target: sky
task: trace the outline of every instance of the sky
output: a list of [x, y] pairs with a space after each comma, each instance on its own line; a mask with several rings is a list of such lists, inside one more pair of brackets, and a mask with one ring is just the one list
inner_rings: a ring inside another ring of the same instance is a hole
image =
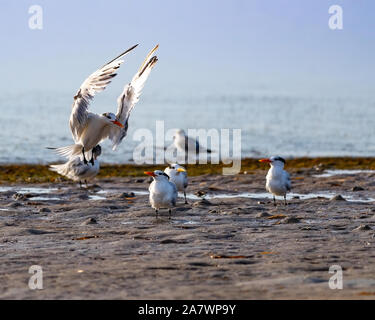
[[[147, 53], [157, 43], [161, 44], [158, 52], [159, 62], [149, 90], [153, 92], [201, 92], [219, 89], [234, 92], [264, 90], [293, 93], [306, 92], [313, 95], [333, 93], [337, 95], [371, 95], [374, 87], [375, 54], [375, 2], [371, 0], [223, 0], [164, 0], [156, 1], [148, 0], [64, 1], [42, 0], [0, 0], [0, 26], [2, 73], [0, 80], [0, 95], [39, 92], [74, 93], [89, 74], [121, 52], [136, 43], [140, 44], [126, 59], [126, 67], [121, 68], [120, 80], [114, 86], [114, 92], [118, 92], [125, 82], [129, 80]], [[340, 5], [343, 9], [343, 30], [331, 30], [328, 26], [329, 15], [328, 10], [331, 5]], [[31, 30], [28, 25], [30, 5], [40, 5], [43, 10], [43, 30]]]

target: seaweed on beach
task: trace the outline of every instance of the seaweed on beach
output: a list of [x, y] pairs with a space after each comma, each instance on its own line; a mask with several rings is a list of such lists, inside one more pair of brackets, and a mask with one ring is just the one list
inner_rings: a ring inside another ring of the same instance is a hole
[[[375, 170], [375, 158], [369, 157], [336, 157], [306, 158], [296, 158], [288, 159], [286, 169], [298, 172], [299, 169], [309, 169], [322, 171], [326, 169], [371, 169]], [[66, 179], [53, 172], [48, 169], [48, 165], [30, 164], [4, 164], [0, 166], [0, 183], [40, 183], [65, 181]], [[138, 176], [144, 176], [144, 171], [149, 170], [164, 169], [167, 165], [154, 165], [114, 164], [102, 164], [98, 178], [104, 178]], [[196, 176], [208, 174], [222, 174], [222, 169], [232, 165], [214, 164], [190, 164], [186, 166], [190, 176]], [[241, 173], [251, 174], [253, 170], [267, 170], [269, 168], [258, 162], [258, 159], [249, 158], [241, 160]]]

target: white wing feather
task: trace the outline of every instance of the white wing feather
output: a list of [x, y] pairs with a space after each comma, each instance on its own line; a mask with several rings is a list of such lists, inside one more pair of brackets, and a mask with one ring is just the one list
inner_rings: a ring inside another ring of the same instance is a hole
[[97, 92], [103, 91], [110, 82], [112, 78], [116, 76], [115, 72], [125, 60], [117, 60], [121, 57], [125, 55], [136, 47], [136, 45], [127, 50], [117, 57], [93, 73], [83, 82], [75, 96], [70, 117], [70, 126], [74, 141], [77, 143], [86, 123], [88, 116], [88, 108], [90, 100], [94, 97]]
[[115, 150], [120, 143], [127, 134], [129, 116], [135, 105], [139, 100], [142, 90], [149, 75], [152, 69], [158, 60], [156, 56], [152, 56], [158, 47], [158, 44], [155, 48], [150, 51], [140, 68], [133, 78], [129, 84], [125, 85], [123, 91], [117, 100], [118, 105], [116, 117], [124, 126], [124, 128], [112, 127], [109, 134], [109, 138], [113, 144], [113, 150]]

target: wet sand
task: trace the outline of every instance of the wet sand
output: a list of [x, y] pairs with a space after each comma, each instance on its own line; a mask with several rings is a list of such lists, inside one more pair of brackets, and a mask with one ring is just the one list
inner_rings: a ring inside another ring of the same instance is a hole
[[[157, 218], [148, 203], [148, 177], [101, 177], [95, 180], [96, 186], [86, 189], [79, 189], [78, 185], [65, 181], [49, 183], [4, 183], [0, 185], [0, 299], [375, 299], [375, 171], [319, 177], [323, 172], [315, 169], [291, 168], [293, 193], [285, 207], [280, 199], [276, 208], [264, 192], [265, 170], [253, 170], [233, 176], [211, 175], [200, 175], [189, 178], [189, 205], [180, 197], [170, 221], [166, 210]], [[28, 285], [29, 275], [28, 270], [31, 265], [40, 265], [43, 269], [43, 290], [29, 290]], [[340, 265], [343, 270], [343, 290], [331, 290], [327, 283], [331, 276], [328, 272], [330, 265]]]

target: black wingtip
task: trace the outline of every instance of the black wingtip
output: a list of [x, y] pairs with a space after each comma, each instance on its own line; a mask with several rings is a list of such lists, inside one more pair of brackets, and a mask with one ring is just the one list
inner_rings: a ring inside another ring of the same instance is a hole
[[118, 58], [126, 54], [136, 48], [139, 44], [137, 44], [133, 46], [128, 49], [121, 54]]
[[153, 67], [158, 60], [156, 56], [153, 56], [144, 67], [141, 71], [138, 76], [140, 77], [149, 66]]
[[115, 61], [125, 55], [129, 52], [131, 51], [139, 45], [137, 44], [133, 46], [128, 49], [119, 55], [115, 58], [113, 59], [109, 62], [105, 64], [102, 68], [107, 65]]

